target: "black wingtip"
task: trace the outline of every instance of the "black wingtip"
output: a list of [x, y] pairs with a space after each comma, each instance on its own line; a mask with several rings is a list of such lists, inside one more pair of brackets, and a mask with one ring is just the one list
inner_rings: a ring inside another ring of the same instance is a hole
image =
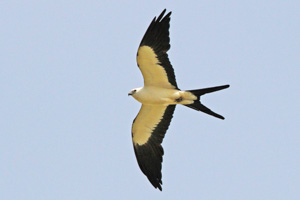
[[161, 186], [159, 187], [158, 188], [162, 193], [162, 189]]
[[[160, 15], [161, 16], [163, 16], [166, 12], [166, 8], [165, 8]], [[167, 12], [167, 16], [171, 15], [172, 11], [171, 10], [168, 14]]]
[[161, 17], [165, 14], [166, 10], [166, 7], [159, 16], [158, 18], [163, 18]]
[[166, 9], [164, 9], [160, 15], [158, 17], [156, 21], [159, 22], [161, 22], [165, 20], [170, 20], [170, 16], [172, 12], [171, 11], [165, 15], [166, 11]]
[[162, 183], [161, 182], [156, 184], [151, 183], [154, 187], [156, 189], [160, 189], [158, 190], [162, 191], [162, 185], [161, 187]]
[[170, 16], [172, 12], [171, 11], [165, 15], [166, 11], [166, 9], [164, 9], [161, 14], [157, 17], [157, 20], [155, 16], [153, 20], [154, 22], [157, 21], [155, 22], [160, 22], [165, 19], [168, 19]]

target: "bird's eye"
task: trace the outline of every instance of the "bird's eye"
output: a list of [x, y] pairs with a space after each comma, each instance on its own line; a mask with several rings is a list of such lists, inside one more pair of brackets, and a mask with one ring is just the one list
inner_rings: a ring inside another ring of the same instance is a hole
[[137, 92], [136, 91], [136, 90], [137, 89], [133, 90], [133, 93]]

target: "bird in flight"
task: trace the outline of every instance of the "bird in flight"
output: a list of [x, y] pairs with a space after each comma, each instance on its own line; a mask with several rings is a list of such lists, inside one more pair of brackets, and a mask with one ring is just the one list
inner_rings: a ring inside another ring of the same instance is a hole
[[169, 60], [167, 52], [170, 48], [170, 40], [169, 36], [170, 18], [171, 12], [165, 15], [166, 10], [165, 8], [156, 20], [156, 16], [150, 24], [139, 46], [137, 54], [137, 64], [144, 78], [144, 87], [132, 89], [128, 94], [132, 96], [142, 104], [141, 108], [132, 125], [132, 137], [135, 155], [140, 168], [154, 187], [162, 191], [162, 176], [161, 172], [162, 166], [162, 157], [164, 153], [163, 149], [161, 145], [172, 118], [176, 105], [180, 104], [216, 117], [220, 119], [224, 119], [224, 117], [212, 111], [200, 102], [200, 96], [209, 93], [221, 90], [230, 87], [226, 85], [201, 89], [191, 90], [180, 90], [177, 85], [173, 68]]

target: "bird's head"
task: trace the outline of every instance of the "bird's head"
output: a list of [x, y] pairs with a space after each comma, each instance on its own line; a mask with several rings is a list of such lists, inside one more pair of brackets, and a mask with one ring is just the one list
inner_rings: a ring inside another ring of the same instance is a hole
[[133, 96], [142, 88], [134, 88], [136, 89], [132, 89], [128, 94], [129, 97], [129, 95]]

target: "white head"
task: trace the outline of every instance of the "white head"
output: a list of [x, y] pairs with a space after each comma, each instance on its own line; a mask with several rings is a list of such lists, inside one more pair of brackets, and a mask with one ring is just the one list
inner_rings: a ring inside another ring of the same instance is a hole
[[128, 96], [131, 95], [131, 96], [135, 96], [142, 88], [134, 88], [136, 89], [132, 89], [128, 94]]

